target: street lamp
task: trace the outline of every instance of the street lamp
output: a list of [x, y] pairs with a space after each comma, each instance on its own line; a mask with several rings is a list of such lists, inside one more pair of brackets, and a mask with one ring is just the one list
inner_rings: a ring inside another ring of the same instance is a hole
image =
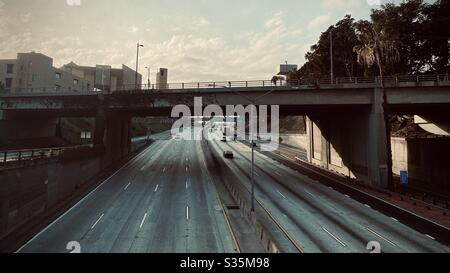
[[330, 59], [331, 73], [330, 71], [331, 77], [331, 84], [334, 84], [334, 80], [333, 61], [333, 28], [331, 28], [330, 31]]
[[140, 44], [140, 42], [137, 43], [137, 48], [136, 63], [135, 80], [135, 88], [137, 92], [138, 82], [138, 71], [139, 55], [139, 51], [140, 47], [144, 47], [144, 45]]
[[150, 67], [145, 67], [148, 71], [148, 89], [150, 89], [150, 83], [151, 85], [150, 78]]

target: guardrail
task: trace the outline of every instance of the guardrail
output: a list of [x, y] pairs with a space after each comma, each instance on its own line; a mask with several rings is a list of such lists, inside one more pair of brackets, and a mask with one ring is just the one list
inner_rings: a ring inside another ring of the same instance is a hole
[[0, 164], [4, 164], [14, 162], [19, 162], [47, 158], [54, 157], [58, 157], [68, 150], [73, 150], [77, 149], [81, 147], [92, 147], [92, 145], [79, 145], [81, 146], [61, 147], [54, 148], [34, 149], [18, 150], [0, 151]]
[[[70, 87], [61, 87], [57, 89], [53, 87], [44, 87], [22, 88], [7, 89], [5, 93], [60, 93], [69, 92], [82, 94], [83, 93], [102, 92], [107, 93], [120, 91], [125, 92], [138, 92], [148, 90], [158, 90], [162, 91], [166, 90], [201, 89], [215, 89], [238, 88], [267, 87], [275, 88], [278, 87], [314, 87], [318, 88], [326, 86], [332, 86], [338, 88], [342, 85], [354, 85], [371, 84], [376, 85], [381, 84], [381, 77], [339, 77], [331, 79], [330, 77], [319, 79], [309, 78], [289, 80], [279, 79], [277, 81], [269, 80], [233, 81], [203, 82], [171, 83], [163, 84], [123, 85], [113, 90], [103, 91], [99, 89], [88, 91], [80, 92]], [[443, 84], [450, 85], [450, 74], [436, 75], [407, 75], [385, 76], [383, 82], [389, 84], [413, 83], [418, 84], [426, 82], [431, 82], [438, 85]]]

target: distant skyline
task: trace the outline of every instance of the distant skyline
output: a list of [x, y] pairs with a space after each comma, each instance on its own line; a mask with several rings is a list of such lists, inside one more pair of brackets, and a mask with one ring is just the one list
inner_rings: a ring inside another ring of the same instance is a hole
[[[145, 47], [141, 49], [139, 72], [143, 75], [146, 82], [147, 73], [145, 67], [150, 66], [152, 70], [151, 82], [155, 81], [156, 68], [164, 67], [169, 69], [169, 82], [269, 79], [275, 72], [276, 66], [286, 61], [301, 66], [304, 62], [304, 56], [312, 44], [316, 43], [320, 34], [347, 14], [351, 14], [356, 20], [369, 18], [370, 10], [389, 1], [377, 0], [323, 0], [311, 1], [288, 0], [282, 1], [258, 0], [79, 0], [81, 4], [76, 6], [77, 0], [0, 0], [0, 59], [15, 58], [18, 52], [29, 52], [33, 50], [48, 55], [54, 59], [54, 65], [58, 67], [72, 61], [80, 65], [108, 64], [116, 67], [122, 64], [135, 68], [136, 42], [140, 41]], [[400, 0], [388, 2], [400, 3]]]

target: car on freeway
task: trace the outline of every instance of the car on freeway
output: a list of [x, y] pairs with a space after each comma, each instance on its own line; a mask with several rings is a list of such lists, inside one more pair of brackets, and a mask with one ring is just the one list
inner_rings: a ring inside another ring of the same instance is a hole
[[234, 156], [233, 152], [229, 151], [224, 151], [223, 154], [224, 157], [229, 159], [233, 159], [234, 157]]

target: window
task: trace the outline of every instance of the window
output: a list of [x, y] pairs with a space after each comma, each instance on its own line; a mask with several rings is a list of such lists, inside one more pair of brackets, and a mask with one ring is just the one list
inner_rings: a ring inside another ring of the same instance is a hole
[[12, 88], [12, 78], [6, 78], [5, 81], [5, 88], [10, 89], [8, 88]]
[[79, 82], [78, 79], [74, 79], [73, 82], [74, 85], [78, 85]]
[[36, 74], [32, 74], [31, 81], [33, 82], [37, 81], [38, 76]]
[[62, 74], [58, 72], [57, 71], [55, 75], [56, 79], [62, 79]]
[[12, 74], [14, 70], [14, 64], [7, 64], [7, 74]]
[[55, 85], [55, 91], [60, 91], [61, 86], [59, 85]]

